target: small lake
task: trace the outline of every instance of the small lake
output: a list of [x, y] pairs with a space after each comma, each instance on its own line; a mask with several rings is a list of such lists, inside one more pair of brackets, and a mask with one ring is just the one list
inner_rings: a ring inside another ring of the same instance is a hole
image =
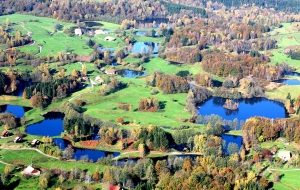
[[149, 42], [135, 42], [132, 47], [131, 51], [132, 53], [136, 53], [145, 54], [151, 52], [151, 54], [156, 55], [154, 54], [158, 54], [159, 48], [159, 43]]
[[26, 133], [31, 134], [29, 135], [43, 136], [47, 136], [51, 137], [56, 136], [60, 136], [63, 131], [64, 131], [63, 124], [63, 119], [64, 115], [61, 113], [54, 112], [50, 112], [43, 116], [46, 118], [42, 121], [34, 124], [32, 124], [26, 127]]
[[278, 82], [283, 84], [291, 86], [300, 85], [300, 80], [296, 79], [280, 79], [282, 80], [278, 80]]
[[[74, 153], [73, 158], [77, 160], [81, 160], [83, 158], [90, 160], [91, 160], [94, 162], [98, 161], [99, 159], [104, 158], [108, 156], [116, 157], [120, 155], [120, 153], [118, 152], [110, 152], [98, 150], [86, 149], [80, 148], [76, 148], [72, 147], [74, 148]], [[70, 143], [67, 141], [63, 139], [59, 138], [54, 138], [53, 140], [54, 144], [60, 148], [62, 150], [64, 150]]]
[[[136, 31], [133, 33], [137, 36], [147, 36], [151, 35], [152, 31], [146, 31], [138, 30], [140, 31]], [[157, 31], [155, 31], [155, 36], [150, 36], [153, 37], [158, 37], [159, 35]]]
[[126, 69], [118, 71], [118, 74], [122, 76], [122, 77], [131, 78], [135, 78], [140, 77], [145, 75], [145, 72], [132, 70]]
[[139, 36], [146, 36], [147, 32], [145, 31], [137, 31], [133, 33], [136, 35]]
[[158, 28], [160, 24], [166, 24], [170, 21], [169, 20], [168, 18], [146, 18], [142, 20], [136, 20], [139, 27], [145, 27]]
[[0, 106], [0, 112], [10, 113], [14, 115], [16, 118], [20, 118], [24, 116], [25, 112], [29, 110], [31, 108], [26, 108], [21, 106], [13, 105], [9, 105], [11, 104], [7, 105]]
[[224, 134], [222, 135], [222, 139], [224, 142], [223, 147], [223, 151], [225, 154], [229, 154], [228, 149], [228, 145], [231, 143], [235, 143], [237, 146], [238, 150], [240, 150], [242, 146], [243, 142], [243, 138], [241, 136], [237, 136], [233, 135]]
[[239, 109], [234, 111], [226, 109], [223, 106], [226, 100], [223, 98], [213, 97], [198, 106], [198, 114], [205, 116], [212, 115], [217, 115], [221, 117], [225, 120], [233, 120], [236, 118], [244, 121], [252, 117], [258, 116], [262, 117], [271, 118], [285, 118], [288, 116], [283, 104], [275, 101], [269, 100], [265, 98], [260, 98], [242, 99], [238, 100], [239, 104]]

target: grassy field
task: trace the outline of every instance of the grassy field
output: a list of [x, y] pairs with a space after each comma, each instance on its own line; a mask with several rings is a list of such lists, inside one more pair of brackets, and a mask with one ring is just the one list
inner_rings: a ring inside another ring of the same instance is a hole
[[[128, 86], [129, 87], [107, 96], [99, 96], [99, 88], [97, 87], [84, 90], [77, 98], [85, 100], [88, 102], [88, 105], [86, 106], [87, 110], [85, 114], [101, 119], [109, 121], [115, 121], [116, 118], [122, 117], [127, 121], [133, 122], [138, 125], [150, 125], [165, 126], [163, 125], [172, 126], [179, 126], [185, 124], [181, 119], [188, 119], [190, 116], [190, 114], [184, 110], [185, 102], [187, 94], [177, 94], [167, 95], [160, 93], [156, 95], [151, 95], [152, 87], [146, 86], [145, 80], [129, 79], [123, 79], [123, 81], [127, 82]], [[138, 105], [140, 99], [146, 97], [154, 97], [164, 104], [165, 104], [165, 108], [158, 112], [153, 113], [147, 112], [141, 112], [137, 111]], [[128, 103], [132, 105], [132, 110], [128, 111], [125, 111], [117, 108], [118, 103]]]
[[299, 71], [300, 71], [300, 64], [299, 60], [294, 60], [289, 57], [285, 54], [284, 53], [285, 48], [290, 47], [288, 46], [300, 45], [300, 33], [299, 31], [293, 24], [289, 23], [285, 23], [282, 28], [278, 28], [271, 32], [271, 36], [273, 36], [278, 42], [278, 48], [270, 52], [274, 55], [271, 58], [271, 63], [275, 64], [280, 63], [278, 64], [285, 62], [294, 67]]
[[1, 97], [0, 95], [0, 105], [2, 105], [9, 104], [22, 106], [27, 107], [31, 107], [31, 105], [29, 101], [30, 100], [25, 100], [21, 97], [11, 96], [2, 95]]
[[289, 92], [292, 98], [297, 98], [300, 94], [300, 86], [292, 86], [284, 85], [274, 90], [266, 92], [266, 96], [270, 99], [277, 100], [286, 101], [286, 98], [287, 96]]
[[300, 182], [299, 178], [300, 174], [300, 169], [290, 169], [284, 170], [279, 169], [278, 172], [283, 175], [283, 176], [280, 181], [280, 182], [275, 183], [273, 188], [276, 190], [299, 190], [300, 188]]
[[71, 63], [61, 66], [60, 67], [59, 63], [53, 63], [50, 65], [50, 69], [56, 69], [54, 70], [59, 71], [60, 68], [64, 68], [65, 70], [65, 75], [71, 75], [72, 71], [74, 70], [81, 71], [82, 67], [82, 63], [83, 64], [86, 66], [88, 75], [90, 76], [94, 76], [99, 74], [100, 72], [96, 66], [95, 64], [91, 63], [83, 63], [78, 62], [74, 63]]
[[204, 72], [203, 71], [199, 63], [198, 63], [191, 65], [185, 64], [179, 65], [171, 64], [167, 61], [162, 59], [162, 58], [157, 57], [150, 60], [150, 62], [144, 64], [147, 74], [151, 74], [155, 72], [156, 71], [162, 72], [168, 74], [175, 74], [179, 72], [180, 71], [188, 71], [192, 74], [196, 74], [202, 72]]
[[52, 169], [59, 169], [70, 170], [76, 168], [82, 169], [83, 170], [87, 170], [91, 172], [93, 172], [97, 170], [103, 171], [104, 170], [106, 166], [94, 163], [90, 163], [86, 162], [83, 163], [79, 161], [73, 162], [75, 161], [64, 161], [58, 160], [51, 158], [46, 157], [43, 155], [35, 151], [31, 150], [6, 150], [0, 149], [0, 160], [11, 164], [19, 164], [28, 165], [32, 163], [36, 166], [43, 168]]
[[[61, 31], [55, 31], [55, 25], [60, 23], [63, 27], [62, 31], [63, 30], [67, 29], [71, 27], [76, 27], [76, 25], [72, 23], [63, 22], [50, 18], [40, 17], [29, 15], [25, 16], [21, 14], [11, 14], [13, 15], [1, 16], [0, 24], [4, 24], [7, 20], [14, 25], [12, 27], [14, 31], [21, 31], [23, 35], [28, 33], [26, 32], [32, 32], [32, 39], [36, 42], [33, 44], [20, 47], [21, 51], [28, 52], [41, 56], [56, 55], [60, 52], [64, 52], [69, 51], [73, 52], [79, 55], [88, 55], [92, 53], [93, 49], [87, 46], [88, 37], [84, 35], [82, 36], [70, 36]], [[113, 42], [107, 42], [102, 39], [107, 35], [100, 35], [93, 38], [99, 45], [103, 45], [105, 47], [117, 47], [123, 44], [122, 40], [118, 38]], [[101, 28], [109, 30], [113, 32], [119, 28], [119, 25], [111, 23], [103, 22], [99, 22], [102, 24]], [[39, 54], [39, 46], [43, 46], [41, 51]], [[108, 35], [116, 36], [113, 33]]]

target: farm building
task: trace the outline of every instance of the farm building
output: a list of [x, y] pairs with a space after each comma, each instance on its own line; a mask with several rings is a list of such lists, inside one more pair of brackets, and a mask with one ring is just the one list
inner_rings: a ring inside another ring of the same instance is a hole
[[76, 28], [74, 32], [75, 34], [76, 35], [81, 36], [83, 34], [81, 29], [80, 28]]
[[292, 157], [292, 153], [290, 151], [284, 150], [279, 150], [277, 154], [277, 156], [281, 159], [285, 161], [289, 161]]
[[33, 176], [38, 176], [42, 173], [40, 171], [34, 168], [30, 165], [24, 169], [21, 173], [22, 175]]
[[40, 141], [36, 139], [34, 139], [31, 143], [32, 146], [36, 146], [40, 144]]
[[10, 135], [9, 131], [5, 130], [1, 133], [2, 138], [3, 137], [8, 137]]
[[22, 137], [17, 136], [16, 138], [15, 136], [14, 143], [18, 143], [22, 141], [23, 140]]

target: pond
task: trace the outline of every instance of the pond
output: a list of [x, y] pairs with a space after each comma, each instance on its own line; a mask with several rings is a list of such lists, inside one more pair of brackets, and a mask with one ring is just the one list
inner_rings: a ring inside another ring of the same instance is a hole
[[226, 154], [230, 154], [230, 151], [228, 149], [229, 146], [227, 146], [231, 143], [233, 143], [237, 145], [238, 150], [240, 150], [242, 146], [243, 142], [243, 140], [242, 136], [237, 136], [233, 135], [223, 134], [222, 137], [223, 142], [224, 140], [223, 148], [223, 152]]
[[93, 21], [86, 21], [84, 22], [87, 27], [98, 27], [103, 26], [101, 23]]
[[[137, 20], [137, 24], [141, 27], [143, 26], [144, 27], [149, 27], [147, 26], [155, 28], [159, 27], [160, 24], [166, 24], [170, 21], [169, 20], [168, 18], [146, 18], [142, 20]], [[153, 24], [154, 23], [156, 24]]]
[[136, 30], [135, 35], [140, 36], [146, 36], [147, 32], [148, 31], [137, 31]]
[[[80, 148], [76, 148], [72, 147], [74, 148], [74, 153], [73, 158], [76, 160], [87, 159], [92, 161], [95, 162], [102, 158], [104, 158], [108, 156], [116, 157], [120, 155], [120, 153], [118, 152], [111, 152], [98, 150], [86, 149]], [[60, 148], [62, 150], [64, 150], [69, 144], [70, 146], [70, 142], [60, 138], [54, 138], [53, 140], [54, 144]]]
[[159, 48], [159, 43], [149, 42], [135, 42], [132, 47], [131, 52], [134, 53], [138, 53], [143, 54], [150, 53], [154, 55], [158, 54]]
[[278, 82], [283, 84], [291, 86], [300, 85], [300, 80], [296, 79], [280, 79], [282, 80], [278, 80]]
[[130, 78], [135, 78], [140, 77], [145, 75], [145, 72], [132, 70], [126, 69], [122, 69], [124, 70], [119, 70], [118, 73], [120, 75], [123, 77]]
[[244, 121], [252, 117], [258, 116], [262, 117], [271, 118], [286, 118], [288, 115], [283, 104], [282, 103], [266, 99], [267, 98], [260, 98], [242, 99], [238, 100], [239, 104], [239, 109], [234, 111], [226, 109], [223, 106], [226, 100], [223, 98], [213, 97], [198, 106], [198, 114], [204, 116], [213, 115], [217, 115], [221, 117], [225, 120], [232, 120], [236, 119]]
[[151, 36], [152, 34], [151, 35], [152, 31], [148, 31], [138, 30], [140, 31], [136, 31], [133, 33], [137, 36], [145, 36], [154, 37], [158, 37], [159, 35], [157, 31], [155, 31], [155, 35], [153, 36]]
[[24, 116], [25, 112], [29, 110], [31, 108], [21, 107], [23, 106], [11, 105], [10, 104], [6, 105], [0, 106], [0, 112], [10, 113], [14, 115], [16, 118], [20, 118]]
[[51, 137], [56, 136], [60, 136], [63, 131], [64, 131], [63, 124], [63, 119], [64, 115], [61, 113], [55, 112], [50, 112], [43, 116], [46, 118], [43, 121], [27, 126], [26, 130], [26, 134], [27, 133], [31, 135], [42, 136], [47, 136]]

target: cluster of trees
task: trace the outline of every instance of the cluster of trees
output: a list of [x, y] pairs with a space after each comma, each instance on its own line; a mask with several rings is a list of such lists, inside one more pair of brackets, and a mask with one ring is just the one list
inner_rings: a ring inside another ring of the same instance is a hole
[[155, 74], [154, 72], [153, 78], [149, 82], [151, 86], [153, 86], [157, 87], [165, 93], [168, 94], [181, 93], [188, 92], [189, 88], [189, 84], [187, 79], [186, 78], [174, 75], [169, 75], [157, 72]]
[[[253, 172], [249, 171], [251, 167], [251, 162], [242, 163], [241, 158], [238, 154], [234, 154], [229, 157], [222, 157], [214, 155], [202, 156], [204, 157], [190, 158], [170, 157], [166, 160], [158, 160], [156, 163], [149, 159], [143, 159], [133, 164], [128, 164], [121, 168], [111, 169], [113, 168], [107, 168], [103, 174], [103, 181], [112, 184], [118, 184], [122, 187], [130, 189], [172, 189], [177, 190], [200, 189], [267, 189], [271, 187], [271, 185], [267, 179], [259, 176]], [[198, 137], [200, 142], [202, 137]], [[211, 141], [215, 140], [213, 137]]]
[[0, 126], [5, 126], [3, 127], [7, 130], [16, 128], [18, 126], [19, 122], [15, 117], [13, 114], [7, 113], [0, 113]]
[[14, 35], [10, 34], [12, 33], [7, 32], [8, 28], [4, 29], [4, 27], [2, 26], [0, 26], [0, 44], [4, 44], [9, 48], [21, 46], [28, 44], [32, 42], [31, 37], [26, 35], [27, 36], [23, 36], [20, 31], [16, 31]]
[[300, 47], [298, 46], [294, 46], [290, 47], [285, 50], [285, 54], [286, 54], [292, 58], [290, 59], [300, 60]]
[[202, 60], [202, 56], [198, 47], [197, 46], [195, 47], [185, 47], [173, 49], [174, 48], [168, 48], [164, 53], [165, 58], [169, 61], [171, 62], [178, 63], [188, 63], [192, 64], [198, 62], [199, 62]]
[[160, 17], [165, 17], [168, 12], [164, 7], [159, 1], [149, 0], [151, 1], [134, 0], [126, 1], [128, 0], [99, 2], [97, 1], [89, 1], [79, 2], [75, 0], [54, 1], [50, 0], [41, 1], [37, 0], [28, 0], [20, 2], [16, 0], [4, 0], [1, 5], [2, 6], [0, 14], [10, 14], [16, 12], [26, 12], [31, 13], [36, 15], [53, 17], [62, 20], [69, 20], [75, 22], [78, 20], [105, 20], [109, 21], [118, 22], [125, 19], [140, 19]]
[[207, 75], [209, 74], [204, 74], [198, 73], [200, 74], [196, 74], [194, 77], [194, 81], [197, 83], [195, 84], [206, 87], [212, 87], [213, 85], [213, 81], [211, 77], [212, 76]]
[[156, 112], [160, 109], [160, 105], [158, 100], [155, 98], [142, 98], [139, 103], [138, 111], [139, 109], [139, 111], [150, 112]]
[[172, 139], [171, 135], [166, 132], [162, 129], [158, 127], [150, 127], [148, 128], [144, 128], [140, 130], [138, 137], [138, 142], [137, 140], [136, 144], [144, 144], [151, 150], [166, 150], [170, 147], [172, 140]]
[[118, 91], [123, 89], [127, 87], [127, 84], [122, 82], [115, 78], [112, 78], [109, 83], [100, 89], [100, 94], [104, 96], [105, 96]]
[[77, 82], [79, 81], [68, 79], [70, 78], [65, 78], [63, 79], [53, 80], [49, 82], [43, 82], [35, 83], [28, 87], [26, 87], [23, 96], [27, 99], [31, 98], [30, 99], [33, 106], [38, 107], [43, 107], [47, 105], [54, 99], [61, 99], [65, 97], [71, 93], [77, 90], [81, 87], [80, 83]]
[[169, 12], [173, 14], [183, 13], [187, 13], [187, 12], [193, 15], [193, 16], [200, 15], [202, 17], [207, 17], [207, 13], [206, 13], [205, 9], [191, 6], [184, 5], [182, 4], [178, 4], [166, 1], [161, 1], [161, 3], [168, 11]]
[[262, 79], [269, 81], [277, 80], [281, 78], [284, 73], [284, 68], [277, 66], [271, 66], [265, 62], [268, 62], [264, 56], [260, 57], [252, 57], [249, 55], [232, 55], [219, 52], [214, 52], [204, 55], [204, 60], [202, 66], [204, 70], [208, 72], [222, 77], [235, 76], [242, 78], [251, 75], [254, 77]]
[[[255, 4], [255, 5], [264, 7], [269, 8], [273, 8], [284, 11], [292, 11], [299, 12], [300, 10], [299, 5], [299, 1], [295, 0], [284, 0], [280, 1], [266, 0], [218, 0], [217, 2], [223, 3], [225, 5], [230, 7], [233, 6], [241, 6], [246, 4], [250, 5]], [[208, 1], [204, 1], [202, 2], [206, 2]]]
[[238, 99], [242, 98], [242, 93], [240, 92], [236, 89], [219, 88], [215, 88], [213, 91], [213, 95], [216, 97], [220, 97], [228, 99]]
[[288, 139], [289, 141], [299, 143], [300, 141], [300, 121], [299, 117], [294, 117], [296, 118], [280, 119], [276, 120], [272, 119], [262, 118], [254, 118], [248, 119], [242, 129], [243, 133], [243, 139], [245, 146], [246, 150], [261, 142], [263, 142], [269, 140], [274, 140], [280, 137], [284, 137]]
[[285, 107], [286, 105], [287, 111], [291, 114], [296, 114], [294, 113], [299, 114], [300, 112], [300, 97], [299, 95], [296, 99], [292, 98], [290, 93], [289, 92], [286, 98], [287, 100]]
[[20, 83], [19, 76], [16, 72], [12, 70], [8, 70], [6, 73], [0, 72], [0, 95], [5, 94], [7, 94], [12, 93], [16, 91]]
[[239, 120], [236, 118], [232, 120], [225, 120], [220, 117], [221, 116], [215, 115], [210, 115], [206, 116], [198, 115], [196, 119], [196, 123], [199, 124], [206, 125], [210, 124], [211, 125], [219, 125], [221, 123], [222, 126], [224, 126], [228, 127], [233, 130], [237, 130], [238, 129], [242, 126], [243, 126], [245, 122], [243, 120]]
[[57, 157], [61, 157], [62, 156], [62, 152], [59, 147], [55, 146], [53, 146], [53, 139], [48, 137], [43, 137], [41, 140], [42, 143], [38, 145], [38, 149], [45, 153], [45, 154]]
[[67, 103], [64, 107], [64, 111], [65, 115], [64, 120], [64, 129], [67, 133], [69, 136], [70, 134], [73, 139], [73, 140], [78, 141], [83, 138], [87, 138], [96, 133], [97, 129], [102, 125], [102, 122], [83, 115], [84, 109], [80, 106], [71, 103]]
[[110, 127], [102, 126], [99, 130], [99, 131], [98, 135], [99, 133], [101, 140], [102, 140], [106, 143], [110, 145], [112, 145], [116, 143], [117, 141], [124, 138], [123, 130], [118, 129], [118, 128], [110, 126], [112, 127]]
[[192, 115], [197, 115], [197, 110], [196, 106], [201, 103], [208, 99], [208, 98], [212, 96], [212, 93], [210, 91], [203, 87], [193, 87], [189, 92], [187, 97], [186, 104], [186, 110], [187, 110], [192, 113], [194, 114]]

